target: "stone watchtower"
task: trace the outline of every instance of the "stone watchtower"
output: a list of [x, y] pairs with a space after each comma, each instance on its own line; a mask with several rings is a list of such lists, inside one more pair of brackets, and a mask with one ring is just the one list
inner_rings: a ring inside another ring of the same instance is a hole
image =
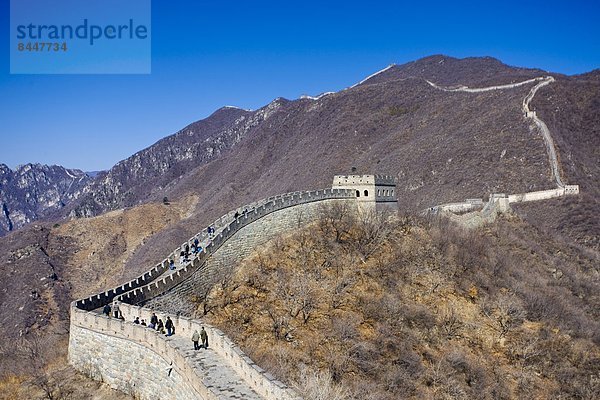
[[374, 209], [379, 210], [386, 208], [397, 208], [396, 178], [394, 176], [384, 175], [334, 175], [332, 189], [351, 189], [355, 190], [357, 200], [360, 208], [364, 210]]

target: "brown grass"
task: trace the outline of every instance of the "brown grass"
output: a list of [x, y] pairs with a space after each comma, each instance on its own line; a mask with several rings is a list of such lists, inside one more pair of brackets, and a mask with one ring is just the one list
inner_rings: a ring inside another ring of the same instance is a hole
[[[307, 369], [315, 376], [325, 373], [332, 378], [332, 385], [354, 399], [442, 398], [599, 398], [600, 354], [598, 281], [592, 278], [598, 273], [597, 256], [576, 256], [570, 245], [550, 239], [515, 217], [476, 232], [463, 231], [443, 221], [424, 221], [408, 218], [387, 222], [377, 219], [341, 223], [340, 214], [336, 216], [325, 218], [317, 225], [273, 242], [268, 250], [256, 254], [244, 263], [235, 275], [214, 289], [206, 300], [210, 321], [220, 327], [247, 351], [254, 360], [285, 381], [305, 391]], [[368, 236], [374, 249], [366, 258], [363, 246]], [[335, 218], [342, 231], [331, 229]]]

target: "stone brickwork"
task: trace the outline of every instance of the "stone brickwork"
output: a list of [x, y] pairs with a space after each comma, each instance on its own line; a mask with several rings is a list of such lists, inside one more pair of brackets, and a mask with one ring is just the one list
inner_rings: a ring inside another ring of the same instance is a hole
[[485, 212], [489, 214], [491, 209], [495, 212], [507, 212], [510, 208], [510, 204], [515, 203], [538, 201], [567, 196], [579, 195], [579, 185], [565, 185], [565, 186], [553, 189], [516, 194], [507, 195], [503, 194], [491, 194], [488, 202], [484, 204], [482, 199], [468, 199], [463, 202], [449, 203], [439, 205], [431, 207], [423, 211], [423, 214], [435, 214], [441, 212], [446, 212], [458, 214], [479, 211]]
[[579, 185], [567, 185], [554, 189], [517, 194], [508, 195], [509, 203], [517, 203], [522, 202], [537, 201], [566, 196], [571, 195], [579, 195]]
[[161, 356], [144, 344], [139, 344], [127, 339], [110, 335], [105, 332], [98, 332], [72, 325], [70, 333], [70, 345], [69, 362], [78, 369], [94, 379], [104, 381], [113, 388], [126, 393], [135, 394], [142, 399], [155, 399], [159, 398], [184, 399], [211, 398], [211, 396], [203, 396], [195, 391], [184, 378], [178, 368], [174, 368]]
[[[144, 305], [150, 308], [172, 313], [180, 313], [186, 315], [193, 315], [193, 306], [189, 298], [193, 295], [203, 298], [220, 278], [231, 273], [233, 267], [242, 260], [254, 252], [259, 250], [269, 241], [280, 235], [291, 232], [295, 229], [312, 222], [318, 218], [321, 208], [340, 202], [347, 202], [348, 200], [332, 199], [298, 205], [282, 209], [271, 213], [253, 222], [246, 225], [237, 231], [213, 253], [201, 267], [195, 271], [191, 277], [164, 294], [153, 298]], [[249, 218], [248, 214], [239, 218], [243, 221]], [[353, 198], [350, 203], [354, 204]]]
[[[298, 399], [297, 394], [258, 366], [220, 331], [199, 321], [181, 316], [176, 312], [185, 311], [180, 306], [193, 290], [205, 293], [223, 273], [229, 273], [233, 265], [276, 236], [315, 220], [321, 207], [341, 201], [356, 207], [356, 198], [353, 190], [336, 188], [309, 192], [296, 192], [269, 198], [232, 211], [210, 224], [216, 229], [216, 236], [210, 238], [206, 228], [181, 245], [159, 264], [139, 277], [123, 285], [71, 303], [71, 332], [69, 344], [69, 359], [71, 364], [94, 379], [104, 380], [115, 388], [142, 398], [195, 399]], [[134, 315], [148, 320], [154, 310], [164, 320], [168, 314], [177, 328], [177, 334], [167, 338], [153, 330], [131, 323]], [[195, 238], [206, 244], [204, 249], [188, 264], [173, 272], [168, 270], [169, 258], [173, 258], [187, 245], [191, 245]], [[211, 344], [209, 350], [198, 352], [191, 351], [191, 333], [202, 325], [207, 329]], [[102, 316], [98, 309], [114, 301], [120, 302], [120, 309], [126, 321]], [[156, 310], [135, 304], [153, 304]], [[175, 313], [158, 312], [158, 308]]]
[[357, 200], [362, 207], [370, 210], [374, 204], [378, 208], [383, 204], [388, 203], [392, 203], [396, 204], [398, 199], [396, 189], [397, 182], [395, 176], [381, 175], [334, 175], [332, 188], [349, 189], [354, 190]]

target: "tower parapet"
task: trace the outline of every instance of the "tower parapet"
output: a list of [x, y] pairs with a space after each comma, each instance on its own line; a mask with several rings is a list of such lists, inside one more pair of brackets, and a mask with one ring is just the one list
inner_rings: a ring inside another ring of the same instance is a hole
[[397, 204], [397, 193], [396, 189], [397, 181], [395, 176], [387, 175], [335, 175], [333, 181], [332, 188], [337, 189], [350, 189], [354, 190], [357, 200], [361, 206], [365, 207], [374, 206], [378, 208], [385, 205], [393, 205]]

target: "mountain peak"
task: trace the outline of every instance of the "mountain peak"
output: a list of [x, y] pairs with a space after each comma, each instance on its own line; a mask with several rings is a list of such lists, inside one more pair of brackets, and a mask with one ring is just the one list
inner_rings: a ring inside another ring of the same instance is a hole
[[354, 86], [375, 84], [410, 78], [419, 78], [426, 79], [438, 84], [449, 85], [460, 84], [470, 86], [510, 83], [515, 80], [523, 80], [547, 74], [546, 72], [538, 69], [523, 68], [510, 66], [491, 56], [458, 58], [440, 54], [436, 54], [400, 65], [392, 65], [371, 75]]

